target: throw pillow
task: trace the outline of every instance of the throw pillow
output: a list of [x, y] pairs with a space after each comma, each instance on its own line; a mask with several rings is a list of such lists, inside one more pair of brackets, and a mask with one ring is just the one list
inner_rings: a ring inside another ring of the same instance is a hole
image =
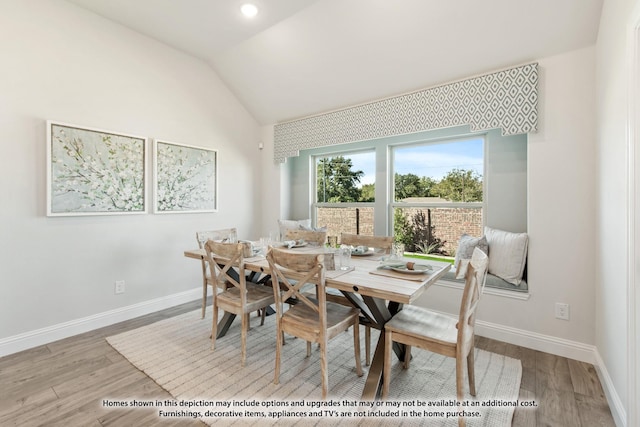
[[489, 246], [490, 255], [488, 272], [512, 284], [517, 285], [521, 283], [526, 261], [528, 245], [528, 237], [527, 233], [514, 233], [496, 229], [485, 227], [485, 233]]
[[469, 262], [472, 257], [473, 251], [477, 247], [486, 254], [488, 254], [489, 248], [486, 236], [479, 237], [474, 237], [464, 233], [459, 240], [455, 258], [454, 267], [456, 270], [456, 279], [464, 279]]

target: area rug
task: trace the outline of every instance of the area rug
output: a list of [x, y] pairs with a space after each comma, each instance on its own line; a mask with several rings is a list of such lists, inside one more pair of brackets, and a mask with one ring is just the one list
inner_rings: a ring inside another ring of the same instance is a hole
[[[167, 401], [136, 399], [136, 396], [111, 396], [111, 400], [125, 402], [128, 406], [153, 407], [159, 418], [198, 418], [210, 425], [350, 425], [457, 426], [457, 412], [464, 411], [468, 426], [510, 426], [518, 397], [522, 368], [519, 360], [476, 349], [476, 398], [467, 394], [462, 406], [456, 406], [455, 360], [417, 349], [413, 353], [410, 369], [404, 370], [395, 357], [388, 401], [365, 402], [360, 400], [367, 372], [361, 377], [356, 376], [352, 331], [342, 334], [330, 341], [328, 349], [329, 383], [329, 398], [321, 401], [319, 351], [314, 347], [311, 357], [306, 357], [306, 342], [288, 336], [282, 354], [282, 368], [279, 385], [274, 385], [275, 333], [274, 316], [268, 316], [263, 327], [255, 316], [251, 318], [252, 326], [247, 339], [247, 359], [245, 368], [240, 367], [240, 323], [237, 318], [225, 336], [217, 340], [214, 352], [210, 346], [211, 317], [200, 319], [200, 309], [108, 338], [108, 343], [176, 399]], [[372, 331], [372, 343], [377, 341], [376, 331]]]

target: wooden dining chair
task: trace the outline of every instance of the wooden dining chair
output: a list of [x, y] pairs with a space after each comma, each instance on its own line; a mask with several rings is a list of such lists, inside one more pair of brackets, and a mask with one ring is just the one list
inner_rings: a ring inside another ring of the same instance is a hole
[[[464, 397], [464, 365], [466, 360], [470, 394], [476, 396], [474, 368], [474, 330], [477, 305], [484, 289], [484, 285], [488, 266], [488, 256], [479, 249], [475, 248], [467, 269], [459, 316], [455, 318], [415, 306], [406, 306], [391, 319], [385, 326], [385, 359], [384, 364], [382, 398], [387, 398], [389, 391], [392, 350], [393, 341], [406, 345], [404, 364], [404, 368], [408, 369], [411, 356], [411, 345], [456, 359], [456, 381], [457, 399], [461, 402]], [[459, 426], [465, 426], [464, 417], [459, 417]]]
[[[394, 236], [366, 236], [357, 234], [341, 233], [341, 237], [340, 241], [342, 245], [359, 246], [364, 246], [368, 248], [372, 248], [376, 251], [390, 255], [394, 240]], [[365, 362], [366, 366], [370, 366], [371, 342], [371, 327], [365, 324]], [[332, 295], [327, 298], [331, 301], [347, 305], [352, 305], [341, 295]]]
[[[241, 365], [245, 366], [246, 354], [246, 338], [250, 325], [250, 313], [262, 309], [262, 318], [261, 325], [263, 325], [267, 306], [275, 302], [273, 291], [268, 287], [247, 282], [243, 254], [245, 246], [241, 243], [223, 243], [210, 240], [204, 244], [211, 276], [215, 284], [220, 288], [231, 285], [220, 293], [213, 291], [212, 351], [216, 343], [218, 315], [219, 309], [229, 312], [241, 317]], [[237, 278], [229, 273], [235, 268], [238, 272]]]
[[[322, 399], [326, 399], [328, 392], [328, 372], [327, 349], [328, 341], [354, 325], [354, 347], [357, 376], [363, 376], [360, 358], [359, 329], [359, 310], [326, 301], [325, 285], [324, 254], [294, 253], [284, 250], [273, 248], [267, 253], [267, 258], [274, 283], [273, 287], [276, 309], [277, 339], [274, 385], [279, 383], [282, 347], [284, 342], [284, 332], [307, 341], [307, 356], [311, 356], [311, 343], [318, 343], [320, 351], [321, 379], [322, 383]], [[317, 300], [301, 292], [302, 287], [308, 283], [314, 284], [317, 288]], [[294, 296], [299, 302], [285, 311], [283, 302]], [[281, 292], [281, 287], [287, 289]]]
[[[196, 237], [200, 249], [204, 249], [205, 243], [209, 240], [220, 241], [220, 242], [228, 240], [232, 236], [237, 236], [237, 231], [235, 227], [226, 229], [203, 231], [196, 231]], [[206, 308], [206, 302], [208, 295], [208, 286], [214, 286], [214, 280], [210, 275], [206, 260], [204, 258], [201, 263], [203, 292], [202, 305], [202, 311], [201, 318], [205, 318]], [[226, 285], [225, 285], [220, 289], [226, 289]]]
[[312, 246], [324, 246], [327, 241], [327, 231], [318, 231], [295, 229], [290, 229], [286, 230], [284, 240], [303, 240]]

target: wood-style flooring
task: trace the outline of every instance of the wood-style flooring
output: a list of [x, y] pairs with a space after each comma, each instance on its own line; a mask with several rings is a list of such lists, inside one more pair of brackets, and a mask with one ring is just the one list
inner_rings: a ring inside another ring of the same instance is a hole
[[[0, 426], [62, 426], [66, 427], [85, 426], [205, 426], [201, 421], [159, 419], [154, 409], [110, 409], [102, 407], [102, 400], [107, 398], [170, 399], [170, 395], [147, 376], [132, 365], [106, 342], [105, 337], [136, 328], [198, 308], [201, 302], [195, 301], [172, 308], [0, 358]], [[547, 426], [572, 427], [615, 426], [604, 393], [593, 365], [477, 336], [477, 347], [521, 360], [523, 369], [520, 393], [520, 400], [534, 400], [538, 406], [533, 409], [516, 409], [512, 426], [522, 427]]]

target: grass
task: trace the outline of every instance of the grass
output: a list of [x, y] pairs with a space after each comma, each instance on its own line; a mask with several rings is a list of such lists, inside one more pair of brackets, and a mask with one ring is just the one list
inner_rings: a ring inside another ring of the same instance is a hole
[[452, 264], [454, 263], [455, 259], [452, 257], [439, 256], [435, 255], [430, 255], [415, 253], [408, 253], [408, 252], [404, 254], [404, 257], [418, 259], [435, 261], [446, 262]]

